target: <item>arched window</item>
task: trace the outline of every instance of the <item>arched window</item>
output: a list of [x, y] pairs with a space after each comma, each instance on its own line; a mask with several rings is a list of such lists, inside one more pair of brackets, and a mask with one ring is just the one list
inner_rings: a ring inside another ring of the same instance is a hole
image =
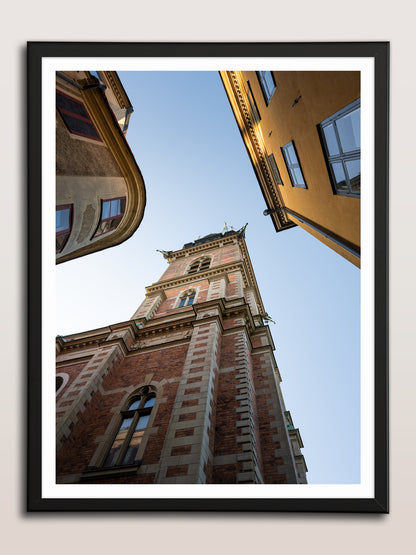
[[193, 290], [188, 290], [181, 295], [178, 307], [182, 307], [191, 305], [194, 303], [196, 292]]
[[136, 395], [129, 400], [126, 410], [121, 411], [122, 420], [108, 452], [102, 466], [109, 467], [134, 464], [137, 454], [155, 402], [156, 396], [146, 386], [140, 394]]
[[208, 257], [203, 257], [205, 258], [201, 258], [194, 261], [189, 268], [187, 274], [191, 274], [199, 272], [206, 270], [210, 267], [211, 261], [212, 260]]
[[56, 375], [56, 395], [58, 395], [66, 385], [69, 379], [69, 375], [65, 373], [60, 373]]

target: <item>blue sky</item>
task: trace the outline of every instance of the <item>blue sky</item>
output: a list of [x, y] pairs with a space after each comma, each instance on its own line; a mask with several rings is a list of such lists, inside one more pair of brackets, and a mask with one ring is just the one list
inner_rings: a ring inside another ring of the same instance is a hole
[[275, 356], [282, 378], [282, 389], [286, 406], [301, 434], [305, 446], [303, 451], [309, 471], [307, 482], [317, 484], [347, 484], [360, 482], [360, 271], [302, 229], [294, 228], [277, 234], [270, 219], [262, 214], [266, 206], [231, 110], [218, 72], [119, 72], [120, 77], [134, 108], [126, 137], [144, 177], [147, 194], [147, 203], [143, 222], [131, 239], [116, 247], [57, 266], [57, 334], [64, 335], [88, 330], [129, 319], [143, 299], [145, 287], [159, 279], [168, 264], [156, 250], [175, 250], [200, 236], [221, 231], [225, 221], [236, 229], [247, 223], [246, 241], [265, 308], [276, 323], [270, 325], [276, 348]]

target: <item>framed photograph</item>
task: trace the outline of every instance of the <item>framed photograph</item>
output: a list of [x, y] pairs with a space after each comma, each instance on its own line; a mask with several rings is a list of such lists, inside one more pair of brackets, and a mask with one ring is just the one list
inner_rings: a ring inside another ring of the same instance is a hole
[[28, 46], [28, 306], [27, 511], [193, 511], [388, 512], [388, 116], [389, 44], [384, 42], [302, 43], [83, 43], [31, 42]]

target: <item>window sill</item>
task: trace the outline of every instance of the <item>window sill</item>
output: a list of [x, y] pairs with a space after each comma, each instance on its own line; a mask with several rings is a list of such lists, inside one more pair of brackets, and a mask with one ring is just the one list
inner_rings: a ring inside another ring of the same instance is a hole
[[129, 465], [124, 465], [109, 467], [87, 467], [83, 472], [81, 477], [81, 481], [93, 478], [109, 477], [120, 476], [126, 476], [136, 474], [138, 469], [141, 465], [141, 461], [138, 461], [133, 464]]

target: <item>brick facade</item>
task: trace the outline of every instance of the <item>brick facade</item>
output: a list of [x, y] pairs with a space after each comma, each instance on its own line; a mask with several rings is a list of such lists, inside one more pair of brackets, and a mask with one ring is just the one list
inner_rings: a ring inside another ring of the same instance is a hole
[[[261, 316], [265, 313], [244, 239], [244, 230], [212, 235], [184, 246], [181, 250], [164, 254], [169, 264], [161, 279], [146, 289], [146, 297], [130, 321], [104, 328], [57, 339], [57, 374], [68, 377], [57, 396], [57, 482], [62, 483], [183, 483], [194, 484], [297, 483], [306, 482], [306, 466], [300, 451], [301, 441], [299, 433], [288, 418], [279, 387], [280, 377], [273, 354], [273, 339]], [[145, 428], [139, 433], [131, 422], [138, 422], [142, 413], [128, 412], [129, 407], [140, 395], [142, 399], [154, 398], [154, 406], [147, 410]], [[107, 466], [107, 455], [116, 436], [121, 438], [117, 463]], [[133, 463], [123, 464], [124, 454], [137, 434], [142, 436], [137, 445]], [[179, 305], [184, 294], [193, 295], [193, 304]], [[201, 258], [204, 262], [199, 271], [192, 271]]]

